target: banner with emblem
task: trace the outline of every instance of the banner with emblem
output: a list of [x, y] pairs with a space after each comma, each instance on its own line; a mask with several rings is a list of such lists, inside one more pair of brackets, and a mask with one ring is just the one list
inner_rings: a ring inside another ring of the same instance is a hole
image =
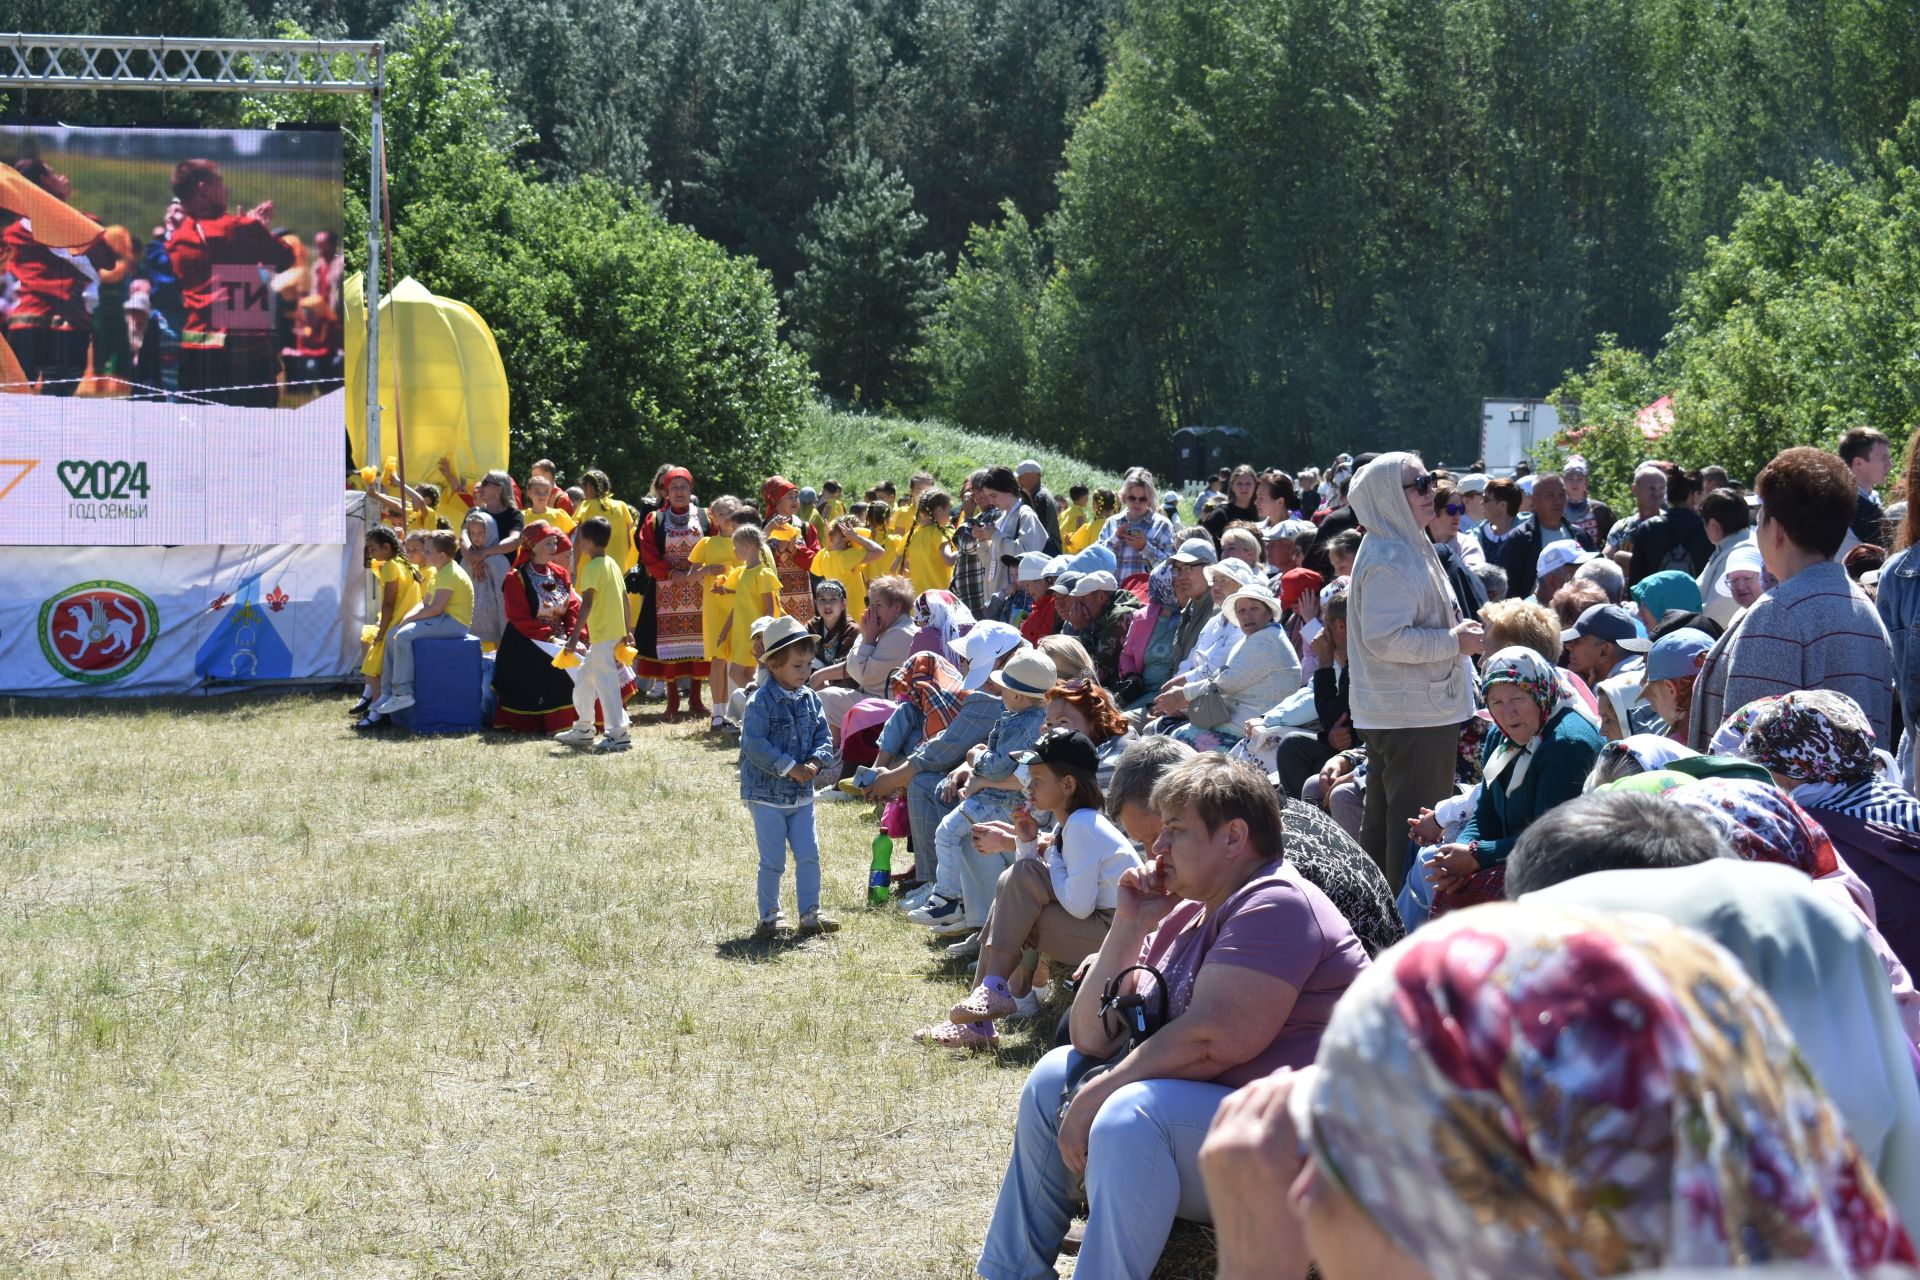
[[95, 696], [178, 694], [227, 690], [261, 684], [342, 678], [357, 670], [360, 617], [365, 612], [359, 522], [350, 519], [344, 544], [271, 546], [0, 549], [0, 695]]

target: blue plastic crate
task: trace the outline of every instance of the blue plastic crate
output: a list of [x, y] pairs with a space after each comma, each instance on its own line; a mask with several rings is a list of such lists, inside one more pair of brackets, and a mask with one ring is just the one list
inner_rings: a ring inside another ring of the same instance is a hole
[[482, 680], [482, 647], [479, 639], [470, 635], [459, 639], [443, 638], [422, 639], [414, 645], [414, 705], [397, 713], [393, 718], [399, 726], [417, 734], [449, 734], [477, 732], [483, 727]]

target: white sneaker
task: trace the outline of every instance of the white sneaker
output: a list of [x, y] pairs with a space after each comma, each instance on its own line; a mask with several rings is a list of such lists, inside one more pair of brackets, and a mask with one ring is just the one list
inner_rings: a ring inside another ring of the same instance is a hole
[[981, 932], [975, 931], [962, 941], [948, 946], [945, 950], [948, 957], [955, 960], [966, 960], [975, 959], [979, 956], [981, 947]]
[[553, 741], [559, 744], [574, 747], [581, 747], [591, 745], [596, 737], [596, 732], [592, 725], [576, 723], [574, 726], [554, 736]]
[[933, 894], [934, 890], [932, 883], [928, 883], [920, 886], [899, 897], [897, 901], [904, 910], [910, 911], [915, 910], [927, 904]]
[[1037, 1015], [1042, 1007], [1044, 1002], [1039, 991], [1035, 990], [1016, 998], [1016, 1008], [1013, 1016], [1017, 1018], [1028, 1018]]
[[909, 911], [907, 918], [917, 924], [929, 925], [951, 918], [961, 910], [960, 904], [957, 900], [949, 899], [935, 892], [931, 894], [920, 906]]
[[631, 748], [631, 738], [627, 735], [623, 734], [618, 736], [609, 735], [602, 738], [591, 750], [596, 754], [608, 754], [624, 752]]
[[381, 714], [389, 716], [415, 705], [415, 698], [409, 694], [392, 694], [382, 699], [377, 708]]

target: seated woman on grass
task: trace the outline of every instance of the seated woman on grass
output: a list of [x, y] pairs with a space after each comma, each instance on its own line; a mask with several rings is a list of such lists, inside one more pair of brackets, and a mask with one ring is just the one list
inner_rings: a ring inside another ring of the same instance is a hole
[[[1212, 1116], [1233, 1088], [1284, 1067], [1311, 1063], [1337, 1001], [1369, 961], [1340, 910], [1284, 859], [1282, 819], [1274, 788], [1256, 768], [1210, 753], [1167, 771], [1151, 796], [1162, 823], [1150, 866], [1121, 874], [1111, 928], [1076, 998], [1070, 1020], [1072, 1044], [1049, 1052], [1030, 1073], [1019, 1103], [1014, 1149], [976, 1269], [987, 1280], [1023, 1280], [1051, 1273], [1084, 1187], [1089, 1213], [1076, 1271], [1084, 1276], [1146, 1277], [1152, 1272], [1175, 1218], [1211, 1220], [1196, 1153]], [[1127, 1041], [1101, 1013], [1101, 995], [1111, 979], [1156, 1007], [1158, 983], [1140, 972], [1122, 973], [1135, 964], [1151, 966], [1164, 982], [1168, 1022], [1097, 1075], [1086, 1071], [1091, 1062], [1118, 1054]], [[1084, 1075], [1066, 1106], [1062, 1090]]]
[[[973, 992], [951, 1010], [947, 1021], [916, 1034], [917, 1040], [951, 1048], [991, 1048], [998, 1043], [994, 1020], [1015, 1016], [1019, 1000], [1031, 990], [1034, 965], [1040, 955], [1069, 969], [1100, 948], [1113, 918], [1121, 873], [1141, 863], [1126, 836], [1102, 812], [1104, 801], [1096, 776], [1100, 761], [1089, 738], [1071, 729], [1054, 728], [1039, 740], [1034, 750], [1016, 755], [1027, 767], [1026, 803], [1015, 811], [1012, 826], [1017, 840], [1015, 862], [1001, 874], [981, 935]], [[1041, 853], [1036, 812], [1050, 814], [1058, 823], [1050, 848]]]

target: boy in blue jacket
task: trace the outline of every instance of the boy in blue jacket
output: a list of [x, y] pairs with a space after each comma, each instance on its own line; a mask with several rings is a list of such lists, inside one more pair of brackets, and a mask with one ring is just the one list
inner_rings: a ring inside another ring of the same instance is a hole
[[740, 793], [752, 816], [759, 855], [757, 891], [759, 919], [754, 938], [771, 938], [778, 929], [780, 884], [789, 846], [795, 862], [800, 935], [837, 932], [838, 922], [819, 913], [821, 880], [812, 780], [832, 758], [831, 736], [819, 699], [808, 686], [815, 641], [804, 625], [786, 616], [775, 618], [762, 634], [762, 679], [745, 705], [740, 742]]

